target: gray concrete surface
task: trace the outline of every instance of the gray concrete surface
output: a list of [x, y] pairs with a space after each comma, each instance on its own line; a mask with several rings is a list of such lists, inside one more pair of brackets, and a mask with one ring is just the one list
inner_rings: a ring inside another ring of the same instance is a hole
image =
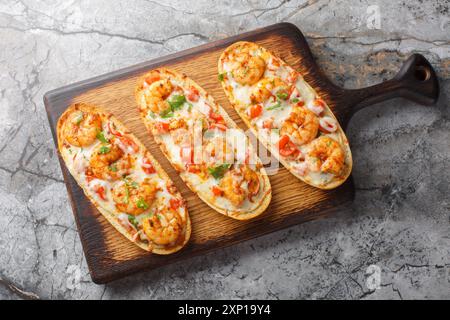
[[[450, 127], [449, 112], [450, 78], [450, 17], [448, 0], [374, 1], [205, 1], [16, 1], [0, 0], [0, 299], [33, 298], [52, 299], [82, 299], [224, 298], [389, 299], [450, 298]], [[440, 78], [442, 94], [437, 106], [425, 107], [400, 99], [376, 105], [359, 112], [350, 123], [348, 133], [354, 156], [354, 179], [357, 190], [353, 205], [327, 219], [301, 225], [165, 268], [133, 276], [108, 285], [96, 285], [91, 282], [71, 211], [42, 101], [43, 94], [51, 89], [194, 46], [281, 21], [289, 21], [301, 28], [327, 75], [338, 84], [352, 89], [376, 83], [394, 75], [403, 60], [413, 52], [422, 53], [433, 63]]]

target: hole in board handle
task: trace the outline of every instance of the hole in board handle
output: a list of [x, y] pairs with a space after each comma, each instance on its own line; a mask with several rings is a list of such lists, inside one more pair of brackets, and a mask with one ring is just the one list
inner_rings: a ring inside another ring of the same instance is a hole
[[417, 66], [415, 69], [414, 74], [415, 78], [420, 81], [423, 82], [429, 80], [431, 75], [430, 70], [427, 66]]

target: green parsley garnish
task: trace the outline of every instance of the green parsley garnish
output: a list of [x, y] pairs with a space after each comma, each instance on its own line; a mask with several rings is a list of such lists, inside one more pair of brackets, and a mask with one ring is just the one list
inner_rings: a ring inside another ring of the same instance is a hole
[[298, 103], [299, 101], [299, 99], [297, 98], [295, 98], [291, 100], [293, 103]]
[[99, 154], [105, 154], [109, 152], [110, 150], [111, 149], [107, 146], [101, 146], [101, 148], [99, 150]]
[[277, 103], [267, 108], [267, 110], [273, 110], [281, 107], [281, 103], [278, 101]]
[[188, 112], [192, 112], [191, 111], [193, 107], [194, 106], [190, 103], [188, 103]]
[[288, 96], [288, 93], [286, 91], [282, 90], [278, 91], [276, 95], [278, 99], [283, 100], [287, 100]]
[[210, 167], [209, 166], [208, 171], [215, 179], [219, 179], [223, 177], [226, 172], [231, 166], [231, 164], [224, 164], [214, 167]]
[[82, 111], [80, 111], [76, 117], [75, 119], [74, 117], [74, 123], [78, 125], [79, 124], [80, 124], [83, 119], [84, 115]]
[[104, 132], [103, 131], [99, 131], [96, 136], [97, 139], [103, 143], [107, 143], [110, 141], [104, 136]]
[[224, 75], [227, 73], [222, 73], [218, 74], [218, 79], [219, 81], [223, 81], [224, 79]]
[[148, 114], [150, 117], [154, 119], [155, 118], [155, 114], [151, 111], [149, 111]]
[[168, 102], [171, 108], [171, 111], [179, 110], [186, 101], [186, 99], [184, 95], [174, 95]]
[[163, 118], [169, 118], [174, 116], [174, 115], [173, 111], [169, 108], [170, 109], [167, 109], [161, 112], [160, 115]]
[[149, 208], [149, 206], [145, 201], [143, 198], [141, 198], [136, 202], [136, 206], [141, 209], [144, 209], [145, 210]]
[[124, 204], [128, 204], [129, 202], [129, 192], [128, 188], [126, 188], [125, 197], [124, 196], [123, 201], [122, 203]]
[[114, 164], [113, 164], [108, 167], [110, 171], [115, 172], [119, 171], [118, 170], [117, 166]]
[[131, 215], [128, 215], [128, 220], [137, 230], [138, 228], [138, 226], [139, 224], [135, 217]]
[[128, 178], [124, 178], [124, 181], [127, 186], [136, 189], [138, 188], [138, 183], [134, 181], [127, 177]]

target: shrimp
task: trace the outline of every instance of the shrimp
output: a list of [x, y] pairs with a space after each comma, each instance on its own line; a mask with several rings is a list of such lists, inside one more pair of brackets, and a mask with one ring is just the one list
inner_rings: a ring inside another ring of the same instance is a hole
[[119, 211], [134, 215], [138, 215], [150, 208], [155, 198], [158, 189], [156, 185], [150, 182], [151, 181], [147, 178], [140, 183], [135, 182], [130, 179], [126, 179], [115, 184], [112, 189], [112, 196], [116, 207]]
[[225, 175], [220, 182], [219, 186], [225, 198], [226, 198], [235, 206], [240, 206], [244, 201], [247, 197], [251, 200], [253, 196], [257, 195], [259, 191], [260, 187], [260, 183], [259, 178], [256, 172], [247, 166], [242, 166], [229, 171]]
[[259, 81], [256, 86], [252, 91], [250, 96], [250, 100], [254, 103], [262, 103], [267, 100], [273, 95], [275, 95], [279, 92], [285, 92], [285, 93], [289, 92], [289, 85], [277, 76], [273, 78], [264, 78]]
[[283, 123], [280, 130], [280, 136], [287, 135], [292, 139], [292, 141], [298, 145], [302, 145], [308, 143], [314, 139], [317, 135], [319, 127], [319, 121], [317, 117], [314, 113], [307, 109], [303, 107], [294, 107], [291, 113], [287, 119]]
[[167, 79], [163, 80], [159, 80], [152, 83], [145, 92], [145, 99], [147, 107], [153, 112], [159, 114], [171, 107], [165, 99], [170, 95], [173, 90], [173, 84]]
[[152, 83], [147, 90], [151, 96], [158, 97], [164, 100], [170, 95], [174, 88], [170, 80], [166, 79], [161, 79], [163, 80], [159, 80]]
[[156, 114], [159, 114], [170, 108], [170, 106], [168, 102], [159, 97], [157, 97], [150, 95], [146, 95], [145, 98], [146, 104], [148, 109], [152, 112]]
[[257, 173], [248, 166], [244, 166], [243, 169], [243, 173], [244, 179], [247, 183], [247, 188], [250, 196], [254, 196], [258, 194], [260, 187], [260, 182]]
[[96, 139], [97, 134], [102, 130], [102, 122], [100, 116], [96, 113], [90, 113], [80, 110], [76, 110], [69, 115], [67, 119], [64, 123], [63, 131], [63, 135], [68, 142], [73, 145], [77, 147], [83, 147], [91, 145]]
[[182, 231], [182, 223], [181, 218], [179, 214], [176, 210], [169, 208], [165, 208], [161, 210], [158, 210], [154, 213], [148, 218], [143, 218], [142, 223], [143, 229], [148, 239], [155, 243], [159, 245], [166, 245], [175, 242], [179, 237]]
[[310, 145], [308, 154], [312, 163], [313, 170], [322, 172], [337, 175], [342, 171], [344, 164], [344, 159], [345, 155], [343, 150], [337, 141], [327, 136], [321, 136], [316, 139], [312, 141]]
[[95, 177], [99, 179], [108, 180], [118, 180], [123, 176], [129, 173], [133, 160], [129, 154], [125, 154], [121, 148], [112, 142], [111, 144], [104, 145], [100, 145], [94, 150], [91, 158], [89, 164], [89, 169]]
[[239, 84], [244, 85], [252, 85], [258, 81], [263, 75], [265, 71], [266, 65], [265, 61], [259, 56], [255, 56], [251, 54], [245, 47], [242, 51], [235, 55], [232, 64], [231, 70], [233, 77]]

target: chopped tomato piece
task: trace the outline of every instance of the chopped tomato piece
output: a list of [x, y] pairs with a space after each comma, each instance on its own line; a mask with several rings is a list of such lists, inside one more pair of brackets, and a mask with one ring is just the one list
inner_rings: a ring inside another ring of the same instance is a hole
[[97, 187], [95, 191], [102, 200], [108, 200], [106, 199], [105, 190], [103, 186]]
[[187, 99], [193, 102], [197, 102], [199, 98], [199, 91], [194, 87], [190, 87], [187, 94]]
[[217, 196], [222, 196], [223, 192], [220, 188], [216, 186], [212, 186], [211, 189], [214, 195]]
[[143, 158], [142, 163], [144, 164], [141, 166], [143, 171], [147, 174], [152, 174], [157, 172], [151, 163], [147, 158]]
[[273, 124], [274, 120], [271, 118], [264, 120], [263, 123], [263, 128], [267, 129], [271, 129], [273, 128]]
[[299, 151], [293, 142], [291, 142], [288, 136], [282, 136], [278, 143], [279, 150], [280, 156], [281, 154], [284, 158], [285, 157], [299, 153]]
[[159, 74], [153, 74], [153, 75], [146, 77], [145, 80], [144, 80], [147, 85], [151, 85], [152, 83], [157, 81], [161, 79]]
[[114, 124], [113, 124], [110, 122], [108, 122], [108, 128], [111, 134], [112, 134], [118, 137], [122, 137], [122, 134], [120, 132], [116, 130]]
[[179, 199], [171, 198], [169, 201], [170, 207], [171, 209], [176, 210], [180, 207], [180, 201]]
[[188, 164], [186, 167], [187, 171], [191, 173], [200, 173], [201, 171], [198, 165], [192, 164]]
[[155, 125], [155, 129], [160, 133], [164, 133], [169, 131], [169, 124], [165, 122], [157, 122]]
[[209, 116], [210, 118], [217, 122], [220, 122], [224, 120], [222, 116], [220, 114], [216, 113], [211, 110], [210, 109]]
[[213, 123], [209, 126], [209, 130], [210, 129], [212, 130], [217, 128], [218, 129], [222, 131], [226, 131], [227, 129], [226, 125], [219, 123]]
[[288, 136], [287, 135], [283, 135], [280, 139], [278, 143], [278, 145], [279, 149], [283, 149], [290, 140]]
[[262, 104], [258, 104], [250, 106], [249, 113], [250, 118], [253, 119], [260, 116], [262, 113], [263, 109], [261, 105]]
[[285, 157], [296, 154], [300, 151], [295, 147], [297, 146], [291, 142], [289, 142], [287, 146], [284, 147], [286, 148], [280, 149], [280, 156], [281, 154], [284, 158]]
[[127, 137], [121, 137], [120, 140], [123, 144], [132, 148], [134, 152], [138, 152], [139, 151], [139, 147], [134, 141]]

